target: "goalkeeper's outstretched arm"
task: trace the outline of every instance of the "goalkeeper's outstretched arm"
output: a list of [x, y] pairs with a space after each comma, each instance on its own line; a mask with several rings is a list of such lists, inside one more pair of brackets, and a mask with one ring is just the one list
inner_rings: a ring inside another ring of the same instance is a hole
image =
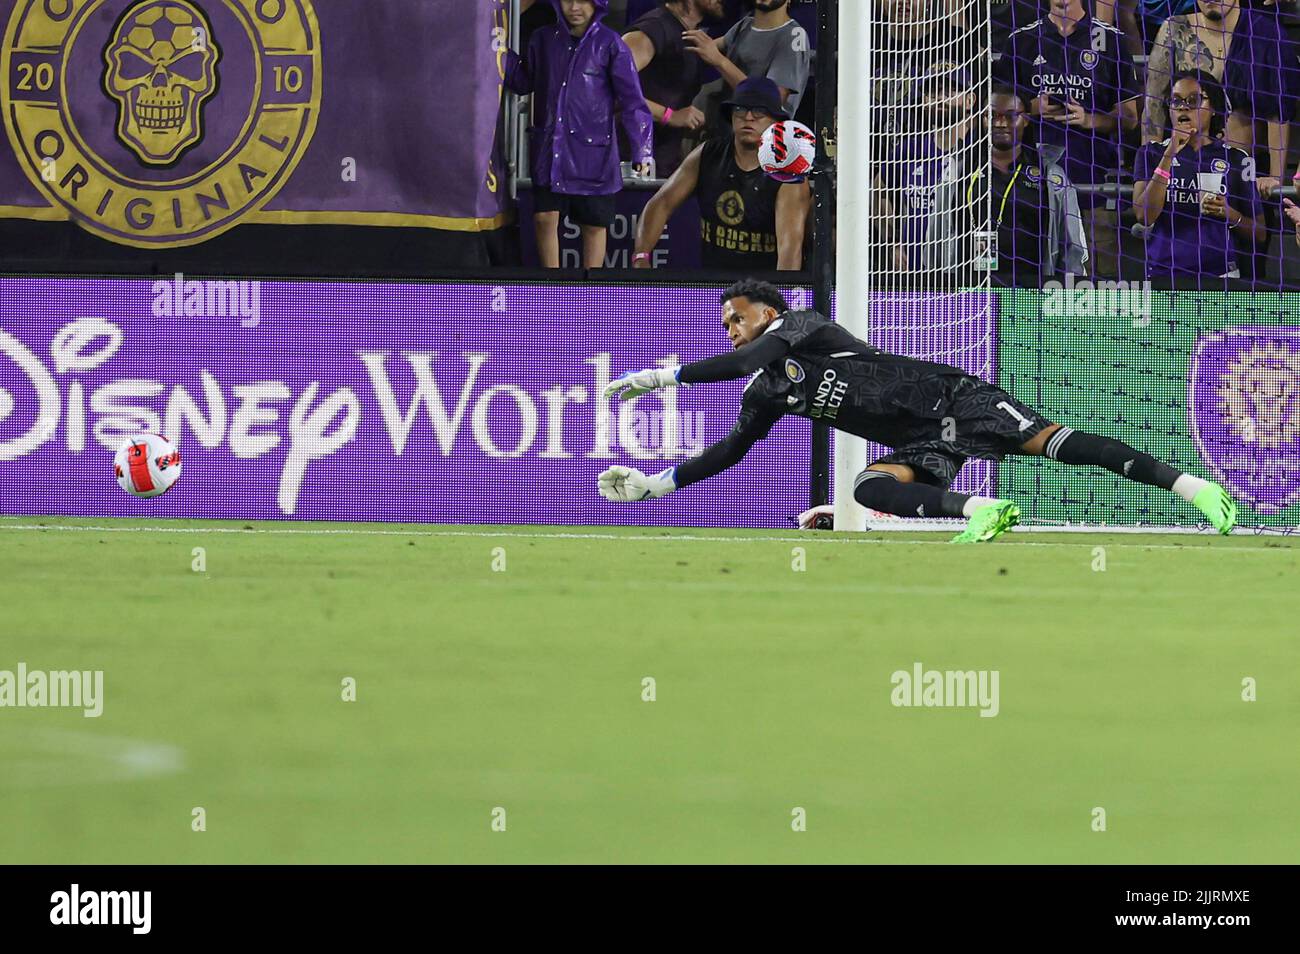
[[677, 379], [679, 383], [685, 385], [733, 380], [744, 377], [784, 357], [790, 350], [790, 344], [783, 339], [765, 334], [751, 342], [731, 352], [683, 365]]
[[598, 485], [601, 495], [612, 501], [627, 502], [662, 497], [676, 489], [705, 480], [739, 463], [757, 441], [765, 437], [777, 419], [763, 409], [742, 404], [741, 414], [729, 434], [697, 456], [677, 466], [653, 475], [646, 475], [634, 468], [615, 466], [608, 469], [599, 476]]
[[673, 477], [677, 488], [702, 481], [722, 472], [740, 462], [752, 447], [769, 432], [776, 420], [757, 408], [742, 405], [740, 416], [728, 435], [697, 456], [686, 461], [674, 468]]
[[734, 380], [744, 377], [785, 356], [790, 350], [789, 343], [773, 336], [764, 336], [729, 353], [674, 367], [646, 369], [626, 374], [610, 382], [602, 394], [607, 399], [616, 396], [625, 401], [660, 388]]

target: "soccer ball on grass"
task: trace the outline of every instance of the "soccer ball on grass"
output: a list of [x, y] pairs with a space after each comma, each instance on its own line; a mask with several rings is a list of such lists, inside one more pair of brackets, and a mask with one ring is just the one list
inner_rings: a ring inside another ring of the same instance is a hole
[[180, 476], [182, 460], [175, 444], [163, 437], [149, 433], [130, 436], [117, 450], [114, 460], [115, 476], [122, 489], [137, 497], [148, 498], [159, 496], [172, 487]]

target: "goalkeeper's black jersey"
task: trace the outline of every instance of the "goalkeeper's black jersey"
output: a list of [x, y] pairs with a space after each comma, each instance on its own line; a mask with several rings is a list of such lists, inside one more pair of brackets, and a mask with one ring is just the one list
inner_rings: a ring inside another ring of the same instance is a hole
[[699, 481], [732, 465], [783, 416], [791, 413], [888, 446], [898, 446], [914, 434], [919, 421], [943, 419], [951, 377], [969, 377], [962, 369], [891, 354], [872, 347], [814, 311], [790, 311], [774, 321], [759, 338], [736, 351], [683, 366], [680, 379], [683, 384], [734, 379], [752, 371], [753, 376], [745, 389], [738, 421], [728, 437], [701, 456], [678, 467], [677, 486]]

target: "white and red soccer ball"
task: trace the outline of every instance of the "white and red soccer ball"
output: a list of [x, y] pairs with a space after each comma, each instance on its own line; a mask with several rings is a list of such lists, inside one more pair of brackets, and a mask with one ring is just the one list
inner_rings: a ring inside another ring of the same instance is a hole
[[771, 178], [784, 182], [795, 182], [804, 180], [813, 170], [816, 157], [816, 135], [806, 126], [793, 120], [777, 121], [763, 132], [759, 150], [759, 163], [764, 172]]
[[140, 434], [129, 437], [117, 450], [114, 460], [115, 476], [122, 489], [137, 497], [148, 498], [159, 496], [172, 487], [180, 476], [182, 460], [175, 444], [163, 437], [151, 434]]

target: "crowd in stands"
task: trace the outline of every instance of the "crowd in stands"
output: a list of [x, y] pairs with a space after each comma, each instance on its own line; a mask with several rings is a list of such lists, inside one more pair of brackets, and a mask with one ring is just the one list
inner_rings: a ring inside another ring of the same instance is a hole
[[666, 180], [641, 215], [632, 265], [650, 268], [667, 219], [691, 197], [700, 211], [701, 266], [740, 273], [803, 269], [811, 219], [811, 187], [807, 182], [781, 183], [767, 177], [759, 169], [758, 148], [762, 132], [776, 121], [798, 117], [812, 124], [810, 86], [816, 29], [816, 3], [803, 0], [525, 0], [525, 40], [520, 52], [507, 57], [505, 84], [518, 95], [532, 94], [528, 170], [535, 208], [533, 224], [539, 259], [546, 268], [560, 266], [559, 225], [564, 216], [581, 229], [584, 268], [602, 267], [626, 162], [632, 175]]
[[[1036, 286], [1047, 278], [1136, 279], [1207, 282], [1235, 278], [1294, 285], [1283, 273], [1282, 240], [1300, 242], [1300, 212], [1290, 200], [1295, 161], [1291, 132], [1300, 95], [1300, 48], [1290, 34], [1292, 11], [1285, 5], [1244, 0], [1014, 0], [995, 5], [992, 96], [956, 97], [952, 81], [936, 94], [919, 83], [919, 96], [932, 112], [947, 108], [946, 140], [927, 130], [890, 146], [898, 162], [881, 163], [884, 213], [900, 219], [891, 242], [896, 253], [924, 234], [920, 260], [899, 267], [989, 269], [998, 285]], [[950, 0], [896, 0], [885, 13], [905, 21]], [[997, 231], [995, 263], [981, 261], [977, 220]], [[963, 150], [962, 144], [988, 132], [987, 147]], [[910, 172], [923, 165], [920, 184], [900, 181]]]
[[[1052, 278], [1280, 279], [1282, 240], [1300, 242], [1300, 209], [1291, 200], [1297, 164], [1291, 130], [1300, 96], [1300, 46], [1291, 34], [1300, 24], [1289, 0], [991, 0], [881, 0], [875, 12], [873, 167], [877, 169], [876, 246], [867, 252], [878, 270], [923, 276], [937, 270], [990, 271], [997, 284], [1035, 286]], [[604, 264], [606, 235], [626, 173], [666, 180], [641, 214], [632, 265], [648, 268], [668, 218], [692, 197], [698, 205], [703, 266], [740, 272], [807, 267], [812, 199], [808, 183], [779, 184], [758, 171], [757, 144], [765, 127], [787, 117], [812, 123], [816, 3], [803, 0], [526, 0], [529, 41], [509, 63], [507, 85], [533, 95], [529, 161], [537, 247], [543, 265], [559, 266], [559, 218], [581, 226], [585, 267]], [[991, 48], [985, 9], [993, 10]]]

